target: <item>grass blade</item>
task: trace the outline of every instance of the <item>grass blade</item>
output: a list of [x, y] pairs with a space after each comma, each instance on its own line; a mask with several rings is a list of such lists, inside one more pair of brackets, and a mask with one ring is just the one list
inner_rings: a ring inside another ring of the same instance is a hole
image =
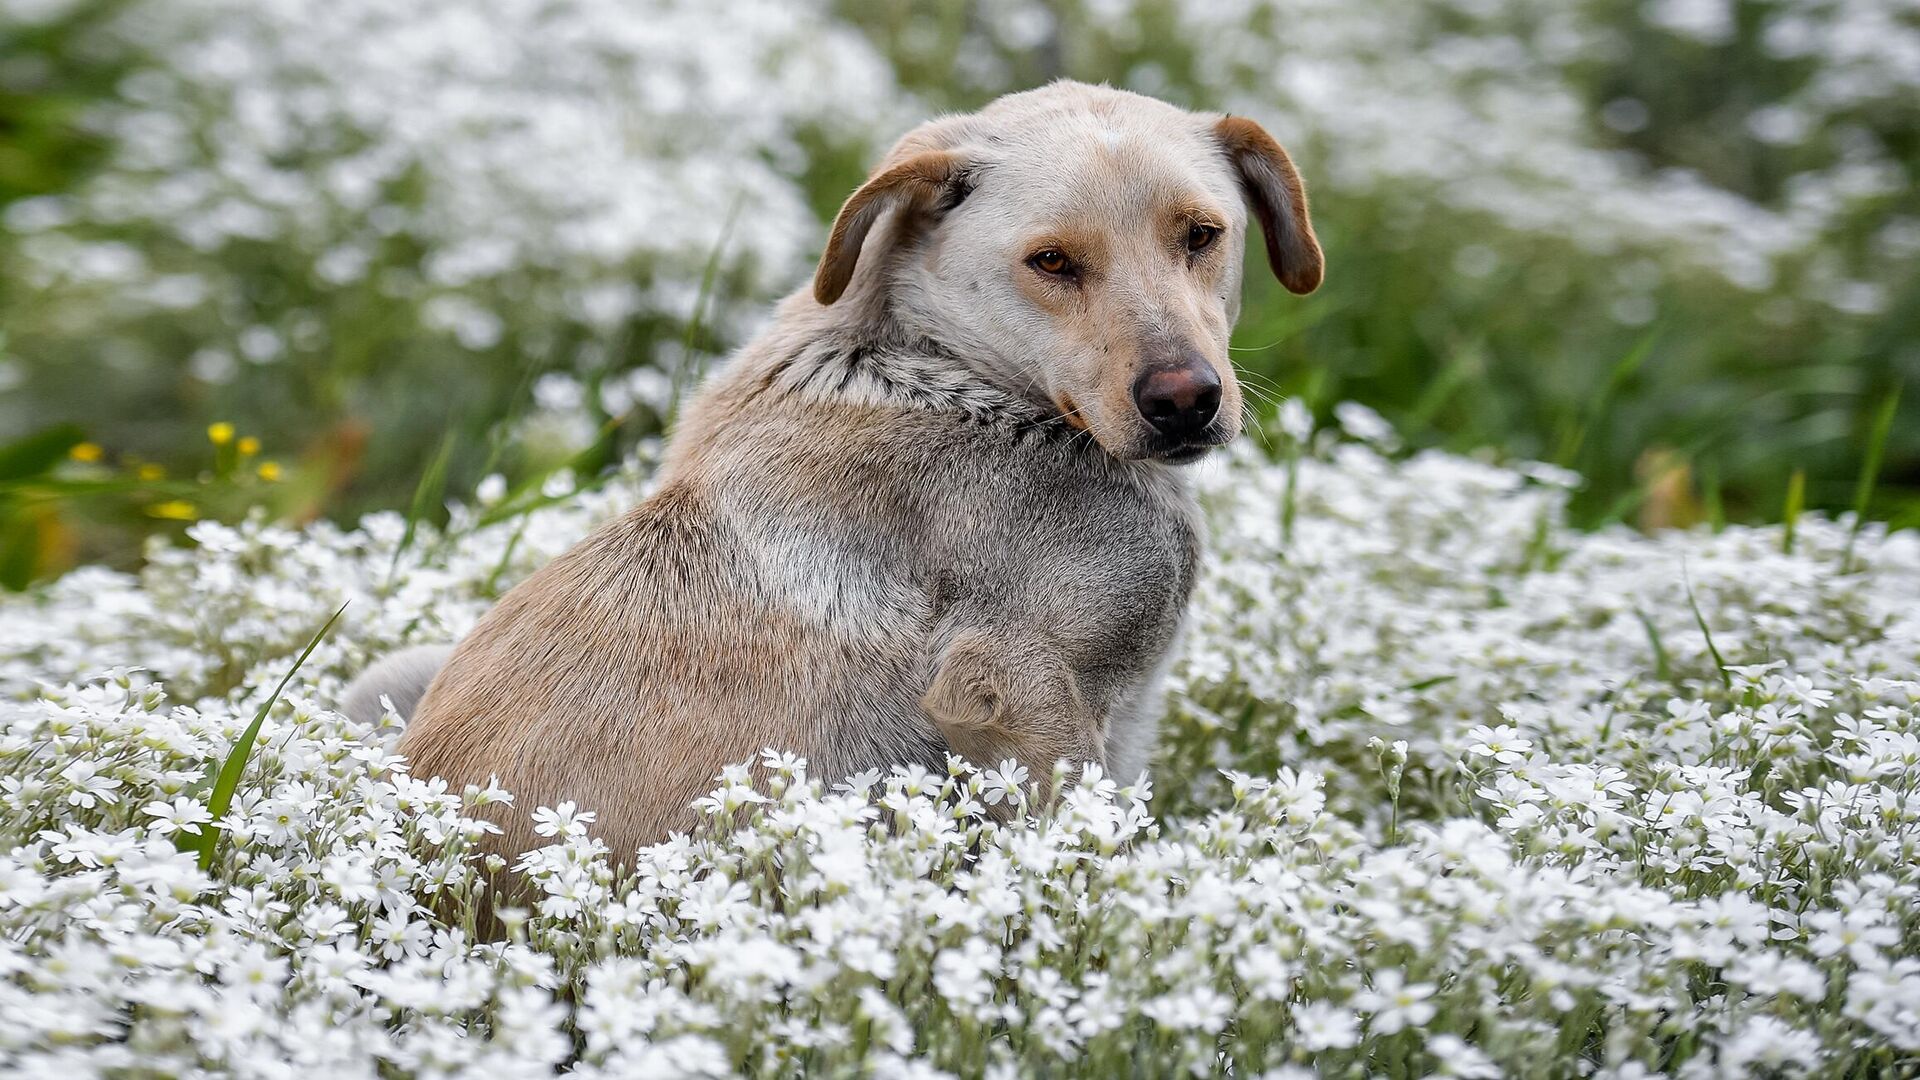
[[1645, 611], [1635, 607], [1634, 613], [1642, 624], [1648, 639], [1655, 662], [1656, 676], [1662, 683], [1671, 682], [1671, 670], [1670, 659], [1657, 628]]
[[1783, 521], [1782, 552], [1789, 555], [1793, 553], [1796, 540], [1797, 522], [1804, 509], [1805, 499], [1805, 470], [1801, 468], [1794, 471], [1790, 478], [1783, 511]]
[[1842, 572], [1850, 572], [1855, 542], [1867, 519], [1867, 515], [1902, 390], [1901, 386], [1897, 385], [1882, 403], [1870, 432], [1867, 448], [1852, 507], [1854, 516], [1842, 560]]
[[1717, 535], [1725, 531], [1727, 522], [1722, 493], [1722, 486], [1718, 464], [1709, 463], [1703, 468], [1702, 485], [1702, 495], [1706, 517], [1712, 532]]
[[443, 495], [449, 463], [456, 440], [454, 434], [450, 432], [443, 438], [441, 445], [416, 486], [402, 537], [393, 554], [387, 577], [391, 581], [402, 555], [414, 544], [419, 523]]
[[212, 776], [212, 785], [207, 804], [210, 820], [197, 835], [179, 834], [175, 842], [180, 851], [198, 851], [197, 863], [202, 871], [210, 869], [219, 832], [218, 822], [228, 811], [264, 721], [281, 694], [348, 606], [344, 602], [314, 635], [265, 703], [258, 709], [251, 721]]
[[1575, 468], [1591, 431], [1603, 420], [1615, 397], [1646, 362], [1660, 334], [1660, 325], [1655, 325], [1613, 365], [1607, 380], [1583, 416], [1566, 429], [1554, 458], [1555, 463], [1568, 468]]
[[1476, 375], [1484, 375], [1487, 364], [1483, 347], [1463, 347], [1455, 348], [1446, 365], [1429, 383], [1406, 416], [1403, 431], [1429, 428], [1434, 417], [1460, 387], [1464, 386]]
[[692, 370], [705, 326], [708, 309], [713, 299], [723, 256], [744, 201], [743, 197], [736, 199], [730, 208], [704, 268], [693, 311], [685, 330], [680, 363], [670, 372], [671, 398], [667, 423], [669, 431], [676, 426], [681, 403], [690, 388], [690, 381], [699, 374]]
[[1699, 606], [1689, 577], [1683, 565], [1683, 581], [1688, 603], [1697, 625], [1704, 637], [1707, 650], [1711, 656], [1725, 688], [1730, 692], [1732, 688], [1731, 677], [1727, 670], [1726, 662], [1716, 646], [1709, 627]]

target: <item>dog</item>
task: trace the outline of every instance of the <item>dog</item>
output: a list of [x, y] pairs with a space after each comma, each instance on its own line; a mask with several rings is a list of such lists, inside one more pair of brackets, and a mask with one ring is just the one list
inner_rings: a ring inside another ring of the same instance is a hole
[[[1324, 264], [1299, 176], [1282, 145], [1248, 118], [1198, 113], [1113, 88], [1060, 82], [923, 124], [903, 137], [838, 212], [810, 287], [783, 300], [772, 325], [706, 381], [673, 433], [654, 494], [510, 591], [456, 648], [400, 653], [365, 673], [347, 693], [348, 712], [370, 720], [388, 700], [408, 719], [399, 747], [415, 774], [477, 785], [495, 777], [527, 806], [571, 800], [598, 813], [594, 834], [625, 854], [696, 824], [690, 807], [725, 766], [774, 746], [807, 757], [813, 775], [834, 778], [911, 762], [944, 772], [949, 751], [987, 765], [1011, 758], [1043, 777], [1063, 758], [1132, 781], [1147, 767], [1157, 731], [1157, 687], [1171, 658], [1200, 557], [1200, 521], [1181, 469], [1237, 436], [1243, 404], [1227, 348], [1239, 301], [1249, 209], [1279, 282], [1302, 295], [1319, 285]], [[525, 814], [498, 815], [490, 850], [510, 857], [537, 844]]]

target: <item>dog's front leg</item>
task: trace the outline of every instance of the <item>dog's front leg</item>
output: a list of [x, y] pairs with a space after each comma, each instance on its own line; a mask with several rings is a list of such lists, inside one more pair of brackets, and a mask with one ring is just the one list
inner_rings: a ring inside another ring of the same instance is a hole
[[991, 766], [1008, 757], [1016, 758], [1044, 788], [1057, 760], [1067, 760], [1076, 775], [1081, 764], [1104, 761], [1104, 731], [1082, 697], [1078, 679], [1057, 648], [1038, 635], [971, 628], [958, 633], [937, 657], [931, 683], [921, 702], [955, 752], [981, 766]]

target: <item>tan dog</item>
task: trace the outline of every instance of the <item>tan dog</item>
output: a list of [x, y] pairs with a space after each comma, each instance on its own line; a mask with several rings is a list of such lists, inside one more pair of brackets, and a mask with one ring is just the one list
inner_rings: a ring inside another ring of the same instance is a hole
[[[799, 752], [827, 779], [910, 761], [941, 768], [949, 748], [984, 764], [1015, 756], [1040, 776], [1059, 758], [1097, 762], [1128, 782], [1146, 766], [1156, 732], [1157, 688], [1186, 606], [1198, 554], [1196, 512], [1178, 469], [1238, 434], [1241, 400], [1226, 348], [1238, 307], [1246, 207], [1251, 207], [1277, 278], [1297, 294], [1316, 288], [1323, 269], [1302, 186], [1286, 153], [1260, 126], [1102, 87], [1063, 82], [926, 124], [905, 136], [839, 213], [810, 291], [787, 298], [772, 327], [707, 382], [675, 434], [656, 494], [509, 592], [439, 668], [442, 653], [404, 653], [361, 677], [348, 708], [366, 717], [387, 694], [403, 712], [431, 676], [400, 745], [417, 774], [478, 783], [496, 776], [526, 807], [572, 800], [599, 813], [596, 831], [619, 856], [683, 828], [720, 767], [772, 746]], [[495, 850], [515, 854], [536, 844], [524, 813], [510, 815]]]

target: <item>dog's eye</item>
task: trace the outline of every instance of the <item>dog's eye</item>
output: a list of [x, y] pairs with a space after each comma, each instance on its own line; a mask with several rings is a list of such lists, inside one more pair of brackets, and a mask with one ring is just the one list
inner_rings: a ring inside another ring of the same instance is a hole
[[1217, 238], [1221, 231], [1217, 226], [1196, 223], [1190, 226], [1186, 240], [1188, 252], [1200, 252], [1211, 246]]
[[1058, 277], [1072, 277], [1076, 269], [1072, 261], [1061, 250], [1049, 248], [1035, 253], [1028, 260], [1028, 264], [1041, 273]]

